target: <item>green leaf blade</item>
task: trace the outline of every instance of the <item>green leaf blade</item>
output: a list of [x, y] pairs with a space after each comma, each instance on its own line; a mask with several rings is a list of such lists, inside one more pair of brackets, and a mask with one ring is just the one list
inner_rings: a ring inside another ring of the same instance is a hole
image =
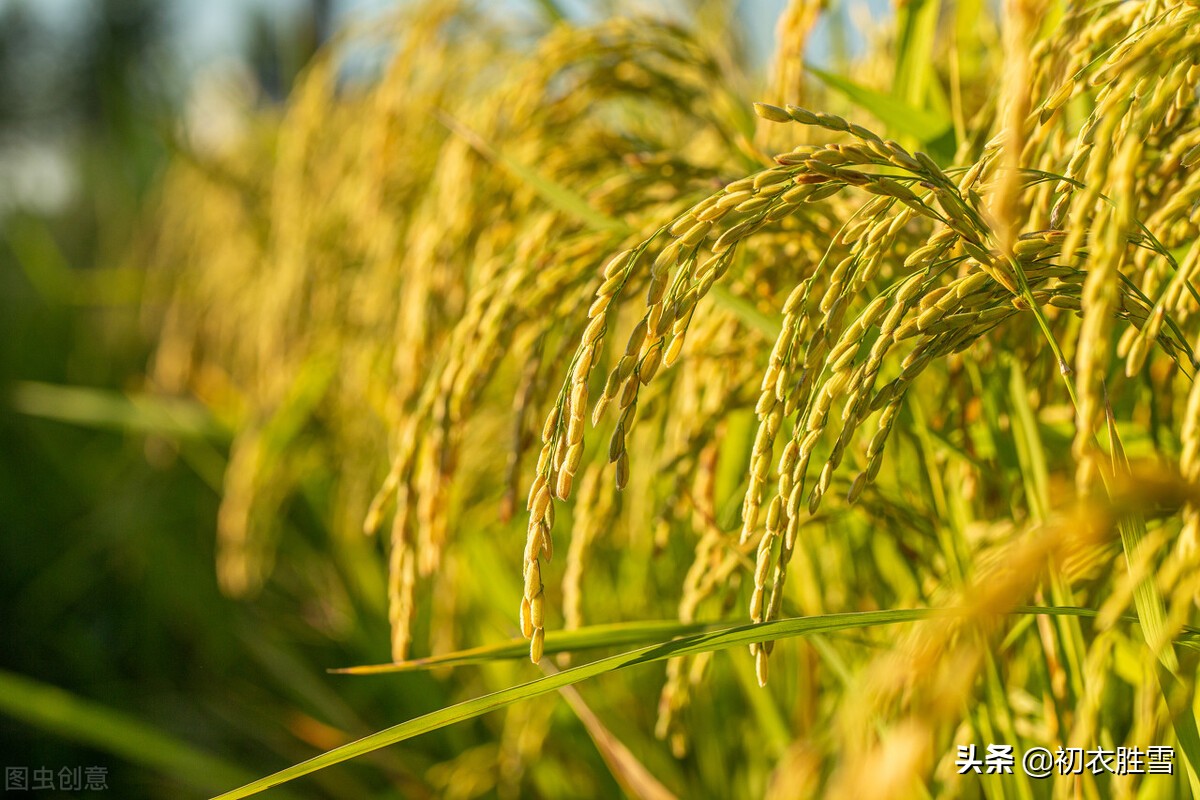
[[806, 69], [828, 87], [840, 93], [857, 106], [876, 117], [895, 133], [913, 138], [942, 158], [953, 154], [954, 147], [953, 120], [935, 112], [918, 108], [903, 100], [886, 93], [868, 88], [842, 77], [807, 64]]

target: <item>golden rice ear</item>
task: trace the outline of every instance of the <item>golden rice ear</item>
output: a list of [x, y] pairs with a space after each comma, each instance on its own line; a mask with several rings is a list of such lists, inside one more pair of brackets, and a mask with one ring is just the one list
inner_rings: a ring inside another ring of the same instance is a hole
[[[825, 4], [793, 0], [781, 22], [773, 85], [756, 87], [756, 125], [720, 40], [649, 22], [556, 27], [532, 56], [499, 35], [462, 42], [468, 12], [451, 3], [412, 17], [379, 81], [345, 89], [332, 53], [315, 64], [259, 141], [246, 140], [220, 164], [179, 163], [165, 186], [160, 260], [176, 272], [154, 374], [167, 388], [193, 392], [239, 426], [225, 479], [217, 562], [223, 589], [240, 594], [270, 579], [281, 509], [301, 494], [328, 517], [329, 547], [354, 547], [344, 531], [390, 529], [386, 593], [394, 659], [427, 649], [412, 627], [454, 633], [491, 595], [446, 596], [483, 539], [523, 565], [518, 624], [536, 663], [559, 608], [568, 629], [661, 613], [668, 601], [683, 621], [722, 619], [740, 607], [756, 623], [867, 608], [941, 604], [964, 613], [889, 640], [751, 644], [754, 677], [792, 702], [816, 741], [751, 748], [747, 774], [763, 750], [830, 754], [811, 779], [831, 796], [877, 796], [879, 774], [959, 790], [930, 744], [963, 720], [1031, 741], [1123, 740], [1119, 721], [1103, 728], [1086, 699], [1119, 695], [1139, 651], [1163, 651], [1121, 629], [1124, 613], [1144, 612], [1153, 587], [1165, 606], [1164, 642], [1180, 632], [1200, 591], [1200, 502], [1189, 492], [1200, 479], [1200, 392], [1197, 381], [1200, 160], [1200, 12], [1194, 2], [1112, 3], [1007, 3], [999, 43], [938, 18], [944, 4], [896, 4], [902, 34], [884, 40], [920, 51], [870, 50], [834, 82], [805, 67], [804, 41]], [[1178, 463], [1174, 501], [1116, 507], [1111, 455], [1117, 429], [1155, 464]], [[685, 710], [711, 659], [702, 654], [669, 661], [655, 732], [682, 753], [690, 729]], [[1000, 648], [997, 620], [1038, 597], [1068, 597], [1104, 612], [1095, 626], [1041, 618]], [[477, 510], [504, 490], [511, 503], [527, 488], [525, 537]], [[1141, 710], [1133, 731], [1165, 730], [1160, 697], [1134, 686], [1121, 706]], [[1145, 548], [1114, 561], [1113, 520], [1142, 516]], [[776, 715], [756, 700], [754, 725]], [[1108, 386], [1115, 421], [1104, 426]]]

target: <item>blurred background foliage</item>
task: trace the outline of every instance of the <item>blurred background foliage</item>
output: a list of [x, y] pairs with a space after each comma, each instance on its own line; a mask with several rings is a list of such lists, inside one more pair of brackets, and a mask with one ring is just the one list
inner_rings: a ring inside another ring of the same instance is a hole
[[[850, 128], [844, 119], [770, 108], [756, 121], [749, 99], [813, 101], [900, 138], [858, 157], [950, 183], [941, 166], [995, 157], [997, 77], [1008, 74], [993, 2], [868, 3], [590, 0], [429, 3], [394, 27], [347, 26], [387, 3], [0, 0], [0, 592], [0, 746], [6, 767], [106, 766], [115, 797], [206, 797], [375, 731], [540, 675], [524, 659], [397, 675], [330, 676], [326, 668], [446, 652], [517, 635], [526, 464], [507, 452], [529, 446], [582, 326], [600, 259], [715, 191], [751, 215], [784, 185], [734, 179], [790, 158], [817, 173], [759, 172], [816, 187], [845, 153], [769, 155]], [[825, 474], [832, 500], [805, 532], [783, 614], [806, 617], [977, 600], [981, 616], [1022, 601], [1106, 608], [1105, 621], [1024, 616], [993, 642], [933, 627], [934, 644], [881, 630], [831, 634], [776, 651], [771, 683], [745, 650], [676, 662], [660, 702], [661, 667], [597, 676], [567, 701], [523, 702], [305, 777], [270, 797], [609, 797], [646, 767], [642, 797], [790, 796], [824, 781], [850, 742], [885, 741], [879, 776], [843, 761], [849, 780], [923, 775], [945, 796], [1042, 796], [1042, 783], [958, 780], [951, 746], [984, 736], [1015, 743], [1162, 744], [1193, 697], [1161, 697], [1151, 649], [1121, 619], [1133, 593], [1116, 544], [1083, 541], [1093, 559], [1035, 589], [1038, 567], [1057, 556], [1039, 523], [1069, 493], [1071, 409], [1057, 382], [1061, 368], [1026, 317], [1017, 317], [964, 358], [934, 370], [900, 415], [901, 441], [858, 511], [833, 504], [867, 484]], [[657, 461], [601, 446], [636, 490], [612, 501], [589, 467], [559, 527], [604, 531], [588, 558], [587, 598], [566, 625], [636, 619], [742, 618], [754, 554], [733, 542], [747, 470], [763, 465], [752, 407], [787, 288], [826, 247], [860, 244], [842, 225], [853, 201], [822, 195], [740, 256], [662, 393], [649, 390], [631, 450], [664, 456]], [[1093, 59], [1139, 20], [1131, 5], [1054, 3], [1066, 33], [1090, 25], [1075, 45], [1054, 38], [1034, 83], [1007, 80], [1009, 99], [1057, 87], [1059, 60], [1106, 65], [1099, 75], [1124, 92], [1121, 66]], [[1132, 456], [1177, 456], [1178, 387], [1160, 364], [1145, 385], [1114, 381], [1115, 413]], [[929, 231], [901, 210], [891, 231], [880, 214], [905, 194], [894, 186], [865, 205], [883, 221], [860, 239], [884, 281], [900, 281]], [[1062, 169], [1093, 98], [1073, 79], [1043, 122], [1045, 165]], [[1180, 796], [1180, 776], [1159, 782], [1087, 780], [1083, 796]], [[364, 517], [386, 524], [392, 505], [367, 513], [380, 484], [400, 498], [392, 542], [361, 536]], [[773, 25], [784, 5], [795, 11], [779, 37], [795, 47], [768, 78]], [[683, 25], [567, 26], [650, 10]], [[1189, 180], [1172, 168], [1170, 125], [1155, 145], [1165, 186]], [[926, 681], [928, 691], [857, 691], [879, 676]], [[1171, 203], [1172, 248], [1195, 239], [1194, 221]], [[1173, 126], [1194, 112], [1198, 66], [1180, 91]], [[1048, 260], [1061, 231], [1035, 231], [1030, 263]], [[991, 282], [984, 299], [1007, 319], [1023, 308]], [[1053, 322], [1073, 338], [1078, 280]], [[1194, 616], [1190, 584], [1180, 580], [1175, 633]], [[1151, 520], [1157, 548], [1176, 533], [1176, 521]], [[911, 717], [853, 716], [877, 701]], [[673, 470], [706, 484], [690, 495]], [[988, 580], [1015, 564], [1016, 584]], [[1030, 208], [1029, 226], [1058, 227]]]
[[[388, 632], [379, 556], [364, 545], [358, 563], [331, 564], [320, 511], [295, 501], [282, 510], [283, 552], [272, 580], [251, 600], [230, 600], [217, 588], [213, 534], [230, 435], [198, 407], [165, 402], [146, 391], [144, 374], [154, 341], [143, 310], [156, 304], [138, 257], [146, 208], [171, 157], [189, 158], [179, 132], [200, 133], [222, 121], [204, 105], [206, 80], [219, 96], [271, 113], [320, 45], [364, 4], [313, 2], [235, 4], [146, 0], [41, 3], [37, 0], [0, 1], [0, 394], [0, 599], [0, 749], [5, 767], [105, 766], [111, 796], [171, 798], [211, 794], [364, 734], [516, 679], [518, 666], [498, 664], [451, 684], [446, 674], [370, 679], [329, 678], [325, 667], [387, 660]], [[459, 725], [338, 770], [330, 770], [270, 796], [372, 797], [612, 795], [618, 788], [580, 725], [562, 703]], [[617, 731], [636, 746], [638, 730], [652, 729], [652, 708], [632, 709]], [[544, 744], [564, 757], [533, 761], [528, 776], [520, 752], [539, 748], [553, 716], [560, 735]], [[736, 767], [702, 751], [692, 756], [709, 776], [727, 786]], [[480, 624], [494, 638], [513, 634], [510, 601]], [[763, 3], [747, 15], [762, 40], [780, 3]], [[519, 592], [519, 570], [483, 570], [514, 599]], [[512, 4], [510, 9], [536, 23], [549, 4]], [[593, 18], [612, 12], [616, 5], [579, 3], [572, 11]], [[684, 769], [651, 755], [653, 769], [679, 780]], [[717, 697], [710, 713], [719, 718], [724, 704], [742, 700]], [[497, 554], [478, 553], [480, 564], [497, 563]], [[215, 27], [205, 16], [225, 16]]]
[[[174, 147], [173, 136], [206, 69], [173, 51], [182, 36], [193, 51], [197, 44], [183, 28], [194, 15], [224, 14], [223, 28], [245, 41], [232, 54], [268, 106], [282, 97], [332, 25], [330, 3], [319, 0], [281, 11], [261, 3], [206, 10], [201, 3], [161, 3], [156, 0], [99, 0], [74, 3], [7, 2], [0, 5], [0, 382], [5, 398], [0, 409], [0, 595], [3, 599], [0, 668], [0, 752], [7, 767], [107, 766], [110, 797], [166, 797], [205, 795], [342, 739], [342, 730], [364, 732], [369, 724], [352, 709], [371, 709], [372, 725], [413, 715], [446, 697], [441, 684], [419, 676], [411, 682], [420, 691], [398, 692], [383, 683], [331, 686], [322, 668], [382, 654], [387, 642], [378, 624], [349, 627], [334, 640], [314, 631], [317, 598], [292, 596], [283, 585], [246, 604], [230, 601], [218, 591], [213, 564], [217, 493], [227, 437], [200, 414], [200, 438], [177, 440], [172, 433], [196, 410], [147, 407], [141, 383], [151, 343], [139, 319], [144, 275], [128, 255], [153, 187]], [[422, 771], [429, 761], [458, 751], [469, 731], [430, 740], [427, 754], [381, 758], [384, 769], [352, 770], [301, 790], [304, 796], [367, 797]], [[302, 532], [314, 522], [300, 510], [289, 522]]]

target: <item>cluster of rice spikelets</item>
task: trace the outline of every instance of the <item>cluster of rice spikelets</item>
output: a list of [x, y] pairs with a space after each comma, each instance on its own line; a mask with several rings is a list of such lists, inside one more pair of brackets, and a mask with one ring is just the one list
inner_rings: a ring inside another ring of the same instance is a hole
[[[192, 389], [237, 426], [221, 516], [220, 576], [231, 592], [251, 590], [268, 572], [276, 511], [323, 467], [335, 476], [338, 535], [387, 526], [393, 658], [409, 655], [418, 600], [431, 594], [471, 506], [488, 502], [504, 524], [526, 500], [520, 627], [537, 662], [561, 596], [567, 627], [588, 621], [595, 558], [657, 559], [684, 622], [743, 604], [756, 623], [794, 614], [971, 598], [971, 587], [990, 587], [989, 614], [1074, 588], [1119, 617], [1138, 584], [1044, 569], [1075, 557], [1116, 565], [1103, 525], [1060, 498], [1068, 493], [1107, 509], [1117, 422], [1185, 482], [1200, 482], [1200, 394], [1195, 377], [1200, 158], [1200, 7], [1190, 2], [1067, 4], [1035, 36], [1046, 4], [1012, 3], [1005, 48], [1020, 65], [958, 89], [956, 147], [930, 157], [916, 140], [892, 141], [865, 109], [839, 115], [790, 105], [838, 102], [802, 82], [799, 64], [820, 3], [794, 2], [785, 15], [775, 85], [753, 118], [726, 57], [674, 26], [617, 19], [589, 28], [556, 27], [524, 58], [497, 31], [463, 40], [462, 19], [481, 32], [488, 24], [457, 3], [428, 3], [375, 82], [347, 84], [333, 51], [309, 70], [280, 120], [221, 165], [181, 165], [168, 183], [158, 258], [179, 264], [154, 377], [166, 390]], [[900, 737], [852, 745], [860, 755], [887, 744], [912, 773], [932, 768], [931, 736], [961, 721], [961, 703], [990, 657], [989, 632], [959, 619], [936, 645], [900, 645], [889, 657], [910, 678], [936, 653], [957, 669], [958, 687], [897, 723]], [[1185, 497], [1151, 520], [1135, 573], [1167, 597], [1165, 642], [1187, 623], [1197, 593], [1200, 508]], [[682, 717], [709, 657], [670, 661], [656, 731], [682, 755], [688, 744]], [[988, 583], [997, 540], [1029, 568], [1018, 579]], [[1066, 425], [1070, 452], [1035, 453], [1049, 420]], [[1039, 624], [1039, 642], [1051, 651], [1078, 630]], [[766, 684], [773, 641], [752, 647], [758, 681]], [[1062, 513], [1092, 520], [1069, 536], [1053, 519]], [[1023, 467], [1018, 482], [995, 466], [1009, 450]], [[563, 570], [549, 567], [563, 532], [571, 531]], [[627, 613], [657, 607], [633, 593], [621, 603]], [[1078, 661], [1104, 664], [1101, 638]], [[763, 153], [764, 142], [789, 142], [786, 152]], [[896, 556], [857, 565], [864, 552]], [[849, 767], [833, 783], [864, 779]], [[1056, 702], [1084, 699], [1063, 686]]]

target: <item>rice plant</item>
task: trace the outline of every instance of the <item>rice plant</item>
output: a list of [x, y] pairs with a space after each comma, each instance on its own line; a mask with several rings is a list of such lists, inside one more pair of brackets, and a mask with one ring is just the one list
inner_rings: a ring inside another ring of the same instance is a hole
[[[622, 17], [573, 25], [549, 2], [545, 24], [506, 25], [470, 2], [429, 2], [348, 34], [312, 65], [285, 107], [228, 149], [181, 160], [166, 181], [149, 254], [170, 294], [152, 377], [163, 392], [195, 394], [237, 432], [224, 482], [217, 569], [226, 592], [246, 596], [271, 579], [283, 507], [304, 494], [324, 520], [330, 558], [371, 546], [386, 571], [391, 663], [347, 671], [381, 673], [531, 660], [462, 684], [491, 693], [373, 735], [225, 795], [237, 798], [450, 723], [509, 706], [499, 755], [449, 767], [461, 776], [572, 755], [554, 750], [549, 692], [650, 661], [591, 699], [564, 694], [623, 790], [638, 797], [1169, 797], [1195, 794], [1200, 744], [1193, 707], [1200, 524], [1200, 389], [1195, 388], [1200, 134], [1200, 6], [1192, 2], [904, 2], [831, 72], [808, 63], [809, 37], [828, 3], [793, 0], [781, 15], [769, 80], [747, 69], [724, 3], [701, 4], [682, 22]], [[1037, 777], [1021, 757], [1037, 749], [1080, 761]], [[1011, 745], [1016, 769], [971, 760], [990, 745]], [[379, 55], [376, 74], [352, 66], [363, 51]], [[594, 660], [591, 648], [636, 648]]]

